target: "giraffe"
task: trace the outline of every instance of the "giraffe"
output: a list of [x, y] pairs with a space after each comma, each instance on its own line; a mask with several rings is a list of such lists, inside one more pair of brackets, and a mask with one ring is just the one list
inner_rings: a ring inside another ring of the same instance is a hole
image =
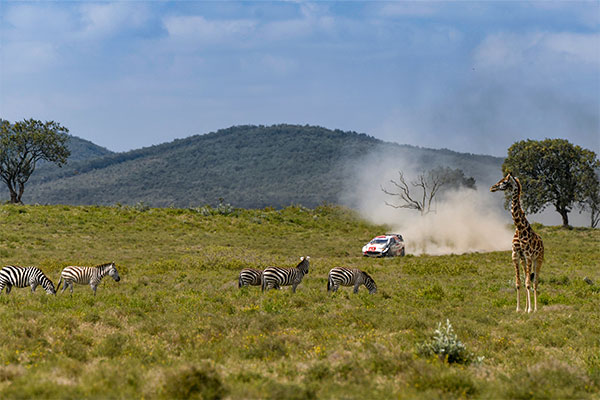
[[[537, 311], [537, 292], [539, 273], [543, 262], [544, 252], [543, 242], [540, 236], [534, 232], [527, 219], [521, 206], [520, 199], [522, 187], [518, 179], [509, 172], [506, 176], [490, 188], [490, 192], [512, 190], [512, 198], [511, 213], [516, 229], [512, 244], [512, 259], [515, 269], [515, 284], [517, 292], [517, 304], [516, 311], [520, 311], [520, 288], [521, 284], [520, 273], [520, 262], [522, 262], [525, 274], [527, 294], [526, 312]], [[531, 281], [533, 278], [534, 302], [534, 306], [532, 311], [530, 293]]]

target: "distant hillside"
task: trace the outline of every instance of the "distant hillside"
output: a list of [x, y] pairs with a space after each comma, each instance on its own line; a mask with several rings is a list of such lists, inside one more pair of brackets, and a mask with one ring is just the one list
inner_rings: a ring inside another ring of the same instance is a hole
[[90, 141], [73, 136], [71, 136], [69, 141], [68, 146], [71, 151], [71, 155], [68, 160], [69, 162], [76, 161], [87, 160], [91, 159], [105, 156], [113, 153], [113, 152], [103, 147], [99, 146], [95, 144]]
[[432, 150], [384, 142], [368, 135], [310, 126], [278, 125], [269, 127], [259, 126], [239, 126], [124, 153], [110, 153], [94, 158], [73, 156], [72, 161], [62, 168], [48, 166], [35, 172], [27, 186], [23, 199], [25, 203], [56, 204], [134, 204], [141, 201], [152, 206], [172, 206], [183, 207], [217, 203], [220, 197], [235, 206], [248, 208], [279, 207], [295, 204], [313, 207], [324, 202], [337, 203], [355, 172], [356, 162], [375, 152], [414, 160], [415, 165], [444, 165], [463, 169], [465, 173], [478, 179], [491, 171], [499, 171], [502, 160], [498, 158], [457, 153], [446, 150]]

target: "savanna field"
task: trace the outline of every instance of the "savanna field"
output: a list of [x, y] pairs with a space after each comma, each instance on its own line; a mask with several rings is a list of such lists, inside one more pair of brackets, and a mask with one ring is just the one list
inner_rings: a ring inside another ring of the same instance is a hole
[[[370, 224], [348, 210], [328, 205], [312, 210], [294, 206], [283, 210], [161, 209], [138, 207], [9, 206], [0, 206], [0, 258], [3, 265], [39, 266], [56, 285], [61, 269], [68, 265], [96, 265], [114, 260], [122, 280], [118, 283], [106, 276], [94, 296], [89, 286], [76, 286], [73, 294], [47, 295], [40, 286], [33, 295], [28, 288], [0, 294], [0, 399], [35, 398], [70, 398], [167, 399], [175, 398], [286, 399], [396, 399], [481, 398], [485, 399], [600, 398], [600, 230], [533, 226], [543, 239], [547, 252], [541, 274], [537, 314], [515, 313], [514, 272], [509, 251], [445, 256], [411, 256], [381, 259], [364, 259], [359, 251], [365, 242], [388, 229]], [[237, 289], [237, 276], [242, 267], [295, 266], [301, 256], [310, 256], [310, 270], [294, 295], [289, 288], [262, 293], [258, 287]], [[349, 287], [327, 294], [327, 273], [334, 266], [356, 267], [368, 272], [379, 286], [375, 296], [362, 287], [356, 296]], [[453, 362], [430, 352], [435, 329], [448, 320], [464, 348], [462, 362]]]

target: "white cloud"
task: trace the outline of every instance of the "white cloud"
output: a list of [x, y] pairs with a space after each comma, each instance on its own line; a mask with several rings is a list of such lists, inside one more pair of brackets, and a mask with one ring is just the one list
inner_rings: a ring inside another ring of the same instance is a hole
[[600, 35], [596, 33], [592, 34], [570, 33], [552, 33], [538, 32], [525, 34], [507, 33], [502, 33], [490, 35], [475, 49], [474, 56], [475, 63], [478, 67], [499, 69], [505, 69], [515, 67], [521, 67], [533, 64], [545, 67], [558, 63], [584, 63], [597, 67], [600, 63]]
[[87, 38], [103, 38], [114, 34], [123, 30], [142, 26], [148, 20], [148, 14], [143, 3], [136, 3], [135, 5], [119, 2], [118, 3], [84, 4], [80, 7], [81, 19], [83, 27], [80, 33]]
[[202, 16], [170, 16], [163, 19], [163, 23], [170, 37], [179, 40], [209, 43], [221, 42], [225, 40], [231, 40], [243, 38], [254, 33], [258, 22], [249, 19], [227, 20], [209, 20]]
[[74, 20], [69, 12], [46, 5], [43, 6], [18, 3], [17, 5], [5, 6], [5, 14], [3, 17], [3, 25], [0, 29], [7, 40], [14, 41], [49, 40], [50, 37], [56, 38], [57, 37], [62, 38], [65, 34], [65, 29], [69, 29], [73, 24]]
[[421, 17], [430, 16], [437, 13], [439, 11], [439, 7], [435, 7], [435, 3], [423, 1], [419, 2], [411, 1], [405, 1], [401, 2], [386, 2], [379, 8], [378, 13], [380, 16], [387, 17]]

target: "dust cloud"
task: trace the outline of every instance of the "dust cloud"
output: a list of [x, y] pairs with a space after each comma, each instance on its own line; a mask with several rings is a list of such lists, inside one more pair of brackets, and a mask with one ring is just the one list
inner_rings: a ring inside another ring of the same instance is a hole
[[[422, 254], [437, 255], [510, 250], [513, 232], [510, 228], [510, 213], [502, 208], [503, 195], [489, 193], [489, 187], [493, 182], [476, 182], [477, 189], [448, 190], [432, 205], [432, 212], [422, 217], [417, 210], [398, 209], [388, 206], [385, 202], [399, 204], [394, 197], [383, 193], [382, 186], [389, 190], [393, 189], [389, 179], [397, 179], [399, 170], [403, 171], [406, 181], [410, 182], [427, 168], [419, 168], [417, 160], [413, 160], [410, 155], [403, 155], [401, 161], [396, 155], [375, 151], [360, 160], [355, 160], [347, 165], [349, 175], [341, 202], [359, 211], [363, 217], [374, 223], [387, 225], [392, 232], [402, 234], [405, 241], [407, 254], [418, 255]], [[411, 196], [414, 190], [415, 197], [419, 198], [423, 194], [411, 186]], [[474, 175], [472, 171], [464, 171], [467, 176]]]

